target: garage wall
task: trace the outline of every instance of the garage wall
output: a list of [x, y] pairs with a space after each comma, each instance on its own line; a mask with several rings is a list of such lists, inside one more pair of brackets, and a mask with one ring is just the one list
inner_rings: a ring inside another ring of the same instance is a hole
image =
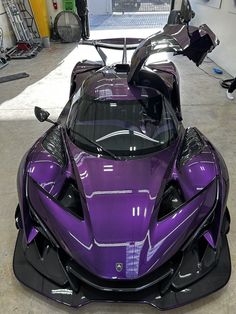
[[214, 62], [215, 61], [218, 65], [222, 67], [229, 73], [234, 76], [236, 76], [236, 36], [235, 32], [236, 26], [236, 14], [229, 13], [230, 3], [233, 0], [222, 1], [222, 5], [221, 9], [217, 9], [196, 3], [196, 0], [191, 0], [191, 2], [193, 9], [196, 13], [196, 16], [193, 21], [193, 25], [199, 25], [204, 23], [208, 24], [217, 35], [222, 43], [210, 54], [210, 56]]
[[5, 11], [3, 7], [2, 0], [0, 0], [0, 26], [3, 30], [3, 42], [4, 48], [9, 48], [13, 46], [15, 42], [15, 37], [13, 33], [10, 25], [8, 21], [7, 15], [4, 13]]
[[57, 14], [63, 10], [63, 7], [62, 0], [57, 0], [58, 8], [59, 9], [55, 10], [52, 3], [52, 0], [47, 0], [48, 13], [49, 17], [49, 21], [50, 23], [53, 22]]

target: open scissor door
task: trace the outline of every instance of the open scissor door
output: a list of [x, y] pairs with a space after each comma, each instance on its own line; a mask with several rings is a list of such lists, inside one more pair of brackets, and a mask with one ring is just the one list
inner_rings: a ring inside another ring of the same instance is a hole
[[130, 71], [128, 77], [129, 83], [133, 83], [137, 80], [139, 72], [146, 61], [151, 55], [162, 52], [172, 52], [177, 54], [181, 54], [187, 56], [191, 60], [198, 66], [202, 63], [207, 54], [213, 50], [219, 43], [219, 41], [215, 35], [208, 26], [204, 24], [199, 27], [190, 26], [186, 25], [166, 25], [162, 31], [152, 35], [140, 43], [140, 44], [136, 49], [133, 55], [131, 60]]

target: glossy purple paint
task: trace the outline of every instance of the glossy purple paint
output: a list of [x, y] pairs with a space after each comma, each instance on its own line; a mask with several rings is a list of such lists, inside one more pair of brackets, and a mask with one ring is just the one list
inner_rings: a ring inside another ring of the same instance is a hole
[[[135, 160], [116, 161], [89, 154], [76, 147], [67, 136], [67, 147], [74, 160], [82, 185], [87, 204], [87, 210], [85, 214], [85, 220], [81, 221], [69, 213], [29, 180], [29, 198], [33, 207], [53, 233], [63, 249], [79, 263], [93, 273], [105, 278], [127, 279], [140, 277], [157, 267], [161, 265], [177, 252], [187, 237], [212, 209], [215, 200], [216, 186], [212, 185], [209, 189], [180, 208], [176, 213], [160, 222], [157, 221], [157, 209], [165, 184], [170, 177], [178, 178], [187, 199], [189, 200], [203, 188], [213, 181], [217, 174], [213, 161], [213, 154], [208, 148], [200, 155], [190, 160], [180, 172], [175, 165], [175, 158], [181, 139], [177, 139], [170, 147], [156, 154]], [[64, 172], [70, 177], [72, 173], [70, 164], [66, 171], [60, 168], [56, 161], [42, 148], [40, 141], [31, 155], [31, 161], [28, 170], [29, 176], [35, 181], [46, 191], [55, 197], [62, 187], [65, 180]], [[121, 263], [125, 266], [121, 272], [117, 272], [115, 263]], [[201, 173], [194, 177], [191, 172]]]

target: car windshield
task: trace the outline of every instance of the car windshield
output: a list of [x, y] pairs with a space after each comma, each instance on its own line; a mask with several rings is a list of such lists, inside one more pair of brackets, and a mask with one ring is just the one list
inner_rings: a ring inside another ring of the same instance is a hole
[[116, 156], [139, 156], [159, 151], [167, 147], [177, 136], [177, 130], [175, 118], [169, 105], [162, 95], [151, 89], [142, 89], [139, 94], [138, 98], [128, 99], [117, 99], [98, 98], [86, 95], [82, 96], [78, 100], [74, 102], [69, 118], [68, 128], [70, 138], [78, 147], [91, 152], [107, 155], [107, 151]]

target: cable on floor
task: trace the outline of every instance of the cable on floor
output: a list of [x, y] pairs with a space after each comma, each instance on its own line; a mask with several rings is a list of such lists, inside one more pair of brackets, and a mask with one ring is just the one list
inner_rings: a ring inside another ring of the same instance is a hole
[[222, 80], [222, 79], [211, 74], [206, 71], [200, 67], [198, 67], [198, 68], [210, 77], [211, 77], [218, 80]]
[[235, 79], [225, 79], [227, 80], [222, 80], [220, 83], [221, 86], [226, 89], [229, 89], [230, 86], [234, 80]]

